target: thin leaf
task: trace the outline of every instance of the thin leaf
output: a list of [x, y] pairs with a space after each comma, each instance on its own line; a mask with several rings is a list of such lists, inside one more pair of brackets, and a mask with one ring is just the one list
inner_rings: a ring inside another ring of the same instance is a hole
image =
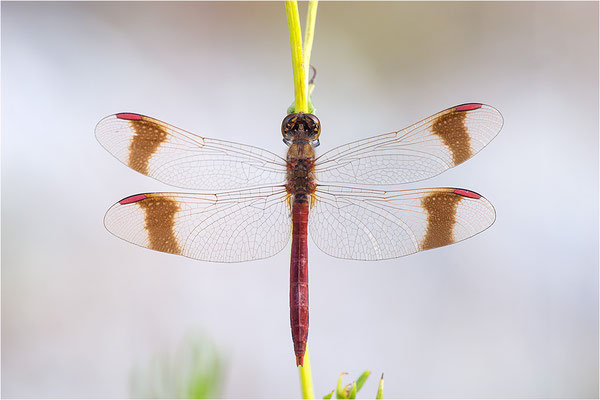
[[323, 399], [331, 399], [333, 394], [335, 391], [335, 389], [333, 390], [329, 393], [323, 396]]
[[353, 381], [351, 390], [349, 394], [349, 399], [356, 399], [357, 389], [357, 385], [355, 381]]
[[383, 399], [383, 393], [384, 379], [384, 375], [382, 372], [382, 375], [380, 379], [376, 396], [376, 399]]
[[338, 380], [336, 388], [336, 399], [345, 399], [347, 398], [342, 387], [342, 377], [347, 374], [346, 372], [342, 372], [339, 377]]
[[360, 391], [366, 381], [370, 375], [372, 373], [368, 370], [367, 370], [360, 375], [356, 382], [357, 388], [357, 392]]

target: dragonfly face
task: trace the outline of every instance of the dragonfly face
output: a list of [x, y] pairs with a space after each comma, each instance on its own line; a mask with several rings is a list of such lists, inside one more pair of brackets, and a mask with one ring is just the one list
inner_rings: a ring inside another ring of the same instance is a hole
[[306, 113], [293, 113], [286, 116], [283, 121], [281, 131], [282, 129], [283, 140], [288, 146], [295, 141], [307, 141], [314, 147], [319, 146], [319, 138], [321, 130], [321, 125], [319, 120], [315, 115]]
[[290, 290], [291, 322], [297, 363], [302, 363], [308, 328], [307, 239], [309, 235], [319, 249], [334, 257], [357, 260], [380, 260], [394, 258], [458, 242], [478, 234], [493, 224], [496, 212], [490, 202], [476, 192], [455, 188], [440, 188], [401, 190], [378, 189], [372, 186], [408, 183], [432, 177], [466, 161], [486, 146], [502, 128], [503, 118], [495, 108], [479, 103], [470, 103], [449, 108], [400, 130], [348, 143], [316, 156], [313, 148], [318, 144], [321, 126], [317, 117], [311, 114], [297, 113], [286, 116], [282, 124], [283, 141], [289, 146], [286, 158], [257, 147], [197, 135], [150, 117], [132, 113], [123, 113], [109, 116], [97, 123], [96, 134], [99, 142], [120, 161], [139, 172], [171, 185], [204, 191], [200, 193], [147, 193], [130, 196], [113, 205], [105, 215], [105, 227], [116, 236], [143, 247], [205, 261], [236, 262], [261, 259], [275, 255], [292, 241]]

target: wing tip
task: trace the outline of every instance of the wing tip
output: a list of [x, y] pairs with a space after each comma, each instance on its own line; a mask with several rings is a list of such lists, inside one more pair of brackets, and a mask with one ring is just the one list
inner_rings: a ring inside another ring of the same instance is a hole
[[102, 144], [101, 136], [107, 132], [103, 131], [105, 130], [105, 124], [110, 121], [115, 119], [130, 120], [143, 120], [143, 115], [135, 113], [127, 112], [112, 114], [105, 117], [98, 121], [94, 129], [95, 135], [98, 141]]
[[[483, 204], [490, 209], [491, 213], [491, 219], [489, 226], [493, 225], [496, 219], [496, 210], [492, 203], [486, 198], [478, 193], [470, 190], [458, 188], [453, 188], [452, 194], [453, 193], [463, 197], [481, 202]], [[486, 227], [484, 230], [488, 228]]]
[[494, 107], [484, 103], [466, 103], [453, 107], [454, 112], [465, 112], [474, 111], [480, 109], [486, 110], [491, 112], [495, 114], [498, 119], [498, 126], [496, 134], [500, 132], [504, 125], [504, 118], [502, 114], [499, 110]]

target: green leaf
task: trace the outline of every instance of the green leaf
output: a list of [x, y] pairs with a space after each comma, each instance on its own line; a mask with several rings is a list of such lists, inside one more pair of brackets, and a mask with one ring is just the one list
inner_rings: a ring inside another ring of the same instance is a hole
[[352, 387], [349, 394], [349, 399], [356, 399], [357, 389], [357, 385], [355, 381], [352, 382]]
[[368, 370], [367, 370], [360, 375], [356, 382], [357, 388], [357, 392], [360, 391], [366, 381], [370, 375], [372, 373]]
[[335, 391], [335, 389], [333, 390], [329, 393], [323, 396], [323, 399], [331, 399], [333, 394]]
[[345, 399], [347, 398], [342, 387], [342, 377], [347, 374], [346, 372], [342, 372], [339, 377], [338, 380], [336, 388], [336, 399]]
[[384, 375], [382, 372], [382, 375], [380, 379], [376, 396], [376, 399], [383, 399], [383, 393], [384, 379]]

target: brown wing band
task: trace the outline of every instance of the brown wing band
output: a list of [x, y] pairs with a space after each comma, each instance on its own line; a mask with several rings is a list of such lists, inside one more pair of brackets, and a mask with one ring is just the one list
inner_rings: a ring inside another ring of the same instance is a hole
[[465, 124], [466, 112], [452, 112], [439, 116], [432, 126], [433, 133], [437, 135], [450, 150], [452, 154], [454, 166], [460, 164], [468, 159], [473, 155], [470, 144], [470, 138]]
[[174, 200], [167, 197], [149, 197], [137, 203], [145, 212], [145, 227], [148, 234], [149, 242], [149, 248], [159, 251], [177, 254], [182, 254], [174, 233], [174, 219], [175, 215], [179, 209], [178, 203]]
[[429, 195], [422, 199], [422, 205], [428, 214], [427, 223], [427, 230], [421, 245], [422, 250], [439, 247], [454, 243], [453, 232], [453, 228], [456, 221], [456, 214], [457, 206], [462, 198], [451, 192], [437, 192]]
[[148, 175], [148, 168], [149, 160], [159, 147], [167, 138], [168, 134], [162, 126], [154, 122], [143, 119], [141, 120], [130, 120], [129, 122], [135, 134], [132, 138], [129, 148], [129, 154], [128, 165], [135, 170], [143, 174]]

